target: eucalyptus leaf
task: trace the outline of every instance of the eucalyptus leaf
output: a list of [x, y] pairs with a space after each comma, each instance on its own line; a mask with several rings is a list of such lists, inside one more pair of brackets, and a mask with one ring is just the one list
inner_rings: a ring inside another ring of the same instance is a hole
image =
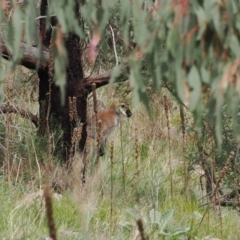
[[197, 105], [199, 100], [200, 100], [201, 92], [201, 82], [199, 73], [196, 67], [194, 65], [191, 69], [189, 74], [188, 75], [188, 83], [191, 88], [190, 91], [190, 103], [189, 107], [192, 111], [193, 110], [195, 109]]
[[[239, 2], [235, 0], [225, 2], [216, 0], [187, 1], [187, 5], [172, 4], [172, 0], [161, 1], [160, 5], [155, 1], [119, 1], [115, 0], [109, 1], [90, 0], [86, 1], [64, 0], [51, 0], [44, 16], [39, 16], [39, 1], [26, 0], [23, 4], [18, 4], [18, 1], [10, 1], [11, 10], [7, 19], [1, 8], [1, 43], [6, 53], [6, 48], [9, 55], [4, 57], [9, 59], [8, 70], [13, 72], [23, 56], [21, 51], [26, 41], [40, 57], [42, 53], [41, 43], [43, 37], [39, 31], [39, 20], [45, 18], [47, 30], [52, 28], [50, 19], [56, 18], [60, 27], [59, 32], [63, 36], [57, 38], [58, 48], [53, 51], [55, 66], [55, 75], [54, 79], [63, 93], [65, 91], [67, 66], [68, 62], [67, 56], [72, 54], [66, 52], [64, 41], [73, 33], [80, 37], [81, 59], [86, 57], [87, 48], [94, 32], [98, 31], [101, 37], [94, 47], [99, 53], [96, 66], [106, 70], [112, 69], [115, 64], [115, 54], [118, 59], [124, 59], [124, 65], [118, 66], [112, 72], [110, 83], [119, 75], [123, 79], [129, 78], [134, 88], [134, 100], [144, 102], [145, 106], [149, 106], [147, 87], [151, 83], [153, 91], [160, 88], [162, 82], [171, 89], [173, 94], [182, 103], [189, 99], [189, 107], [194, 115], [195, 123], [200, 123], [205, 112], [211, 113], [211, 123], [216, 125], [216, 136], [219, 142], [221, 141], [222, 122], [223, 118], [221, 112], [223, 106], [228, 105], [229, 111], [239, 111], [235, 108], [240, 99], [238, 92], [230, 98], [235, 84], [231, 78], [237, 75], [240, 44], [239, 33], [240, 29]], [[41, 66], [39, 56], [34, 59], [36, 69]], [[84, 71], [92, 71], [92, 66], [83, 65]], [[206, 98], [205, 91], [209, 93], [207, 101], [210, 104], [206, 104], [201, 99]], [[233, 126], [237, 126], [236, 116], [232, 115]], [[108, 23], [114, 28], [114, 36], [109, 30]], [[227, 77], [220, 88], [219, 84], [223, 76]]]
[[113, 83], [116, 79], [121, 73], [122, 69], [122, 65], [118, 65], [114, 67], [111, 73], [110, 83]]
[[26, 6], [26, 14], [27, 18], [25, 21], [25, 26], [26, 40], [28, 45], [32, 44], [32, 43], [34, 39], [38, 39], [37, 27], [37, 19], [36, 21], [37, 10], [36, 10], [37, 8], [34, 1], [30, 0], [28, 0]]

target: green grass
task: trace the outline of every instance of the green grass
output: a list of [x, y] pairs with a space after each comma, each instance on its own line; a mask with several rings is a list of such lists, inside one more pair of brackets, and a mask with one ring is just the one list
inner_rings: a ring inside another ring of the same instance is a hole
[[[11, 151], [10, 159], [12, 166], [11, 173], [1, 172], [0, 179], [0, 208], [1, 212], [0, 223], [0, 239], [12, 240], [43, 239], [48, 235], [48, 226], [45, 211], [44, 202], [41, 196], [31, 199], [32, 193], [37, 193], [45, 182], [69, 182], [62, 190], [60, 199], [53, 198], [53, 209], [58, 239], [97, 239], [108, 240], [137, 239], [138, 232], [136, 220], [140, 218], [143, 222], [144, 233], [148, 239], [179, 240], [177, 239], [195, 240], [210, 236], [225, 240], [237, 240], [240, 235], [238, 224], [240, 217], [238, 211], [231, 208], [221, 208], [221, 212], [205, 205], [206, 199], [199, 201], [200, 197], [206, 193], [201, 191], [198, 174], [192, 174], [189, 180], [188, 191], [184, 192], [184, 172], [182, 140], [179, 136], [171, 136], [171, 142], [170, 147], [167, 139], [161, 135], [161, 130], [166, 128], [163, 106], [155, 104], [154, 121], [150, 121], [145, 110], [141, 107], [133, 109], [133, 115], [131, 119], [122, 121], [122, 133], [119, 128], [113, 137], [114, 143], [113, 165], [111, 166], [109, 145], [106, 151], [106, 155], [100, 160], [100, 166], [88, 176], [85, 189], [81, 189], [77, 182], [69, 184], [72, 180], [72, 172], [68, 172], [60, 165], [55, 162], [49, 163], [46, 157], [46, 143], [44, 139], [37, 139], [36, 130], [27, 128], [29, 122], [23, 121], [9, 136], [5, 136], [11, 145], [8, 150]], [[179, 124], [177, 109], [172, 114], [172, 123]], [[196, 146], [190, 140], [186, 145], [186, 152]], [[12, 126], [20, 120], [16, 115], [12, 120]], [[183, 234], [174, 236], [178, 228]], [[172, 174], [169, 165], [169, 158], [172, 165]], [[192, 162], [195, 156], [191, 154]], [[137, 134], [134, 132], [137, 126]], [[169, 234], [164, 236], [164, 232]]]

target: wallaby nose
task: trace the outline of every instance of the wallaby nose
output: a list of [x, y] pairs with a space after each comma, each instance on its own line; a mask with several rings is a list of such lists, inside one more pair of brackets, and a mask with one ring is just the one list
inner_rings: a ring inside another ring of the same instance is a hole
[[101, 146], [99, 149], [99, 156], [104, 156], [105, 152], [104, 148]]
[[126, 109], [126, 113], [127, 117], [131, 117], [132, 116], [132, 112], [128, 109], [127, 111]]

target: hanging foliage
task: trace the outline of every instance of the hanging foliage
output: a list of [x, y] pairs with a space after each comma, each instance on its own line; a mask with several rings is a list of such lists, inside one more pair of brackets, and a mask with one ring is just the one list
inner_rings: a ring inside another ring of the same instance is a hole
[[[216, 137], [221, 144], [222, 107], [225, 106], [232, 114], [234, 126], [239, 131], [239, 124], [237, 124], [237, 116], [240, 97], [239, 67], [240, 63], [239, 57], [240, 53], [240, 6], [237, 0], [226, 1], [212, 0], [165, 0], [153, 1], [147, 0], [143, 1], [91, 0], [50, 0], [46, 16], [39, 16], [39, 1], [26, 0], [24, 1], [4, 1], [0, 3], [1, 34], [0, 39], [3, 58], [7, 48], [9, 62], [6, 69], [0, 68], [0, 74], [1, 86], [3, 80], [22, 60], [27, 48], [22, 45], [24, 41], [29, 46], [35, 47], [38, 64], [34, 65], [37, 68], [41, 67], [41, 63], [45, 57], [41, 43], [41, 37], [37, 31], [40, 18], [46, 18], [48, 23], [47, 28], [51, 27], [50, 18], [54, 16], [59, 20], [55, 38], [54, 58], [55, 74], [54, 80], [64, 95], [65, 77], [64, 67], [67, 63], [67, 57], [62, 38], [72, 32], [78, 35], [80, 39], [89, 42], [90, 54], [91, 61], [96, 61], [99, 47], [104, 41], [109, 24], [116, 26], [116, 40], [118, 54], [117, 58], [122, 60], [113, 72], [112, 77], [114, 81], [128, 65], [130, 80], [134, 88], [135, 96], [147, 104], [145, 75], [141, 74], [142, 68], [146, 69], [151, 80], [153, 89], [159, 88], [163, 82], [171, 86], [180, 102], [186, 104], [194, 114], [196, 122], [200, 123], [204, 111], [209, 113], [210, 119], [215, 125]], [[74, 6], [76, 2], [80, 5], [81, 19], [84, 23], [80, 27], [79, 22], [74, 13]], [[10, 18], [6, 19], [6, 11], [11, 12]], [[203, 107], [203, 99], [207, 94], [207, 100]], [[102, 61], [109, 59], [103, 56]], [[1, 95], [4, 87], [0, 87]]]

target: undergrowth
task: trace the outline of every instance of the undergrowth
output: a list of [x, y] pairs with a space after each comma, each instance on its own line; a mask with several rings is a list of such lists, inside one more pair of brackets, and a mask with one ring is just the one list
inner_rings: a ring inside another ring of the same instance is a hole
[[[53, 216], [57, 231], [57, 239], [172, 239], [208, 239], [205, 237], [213, 237], [221, 239], [237, 240], [240, 233], [237, 223], [240, 219], [237, 209], [215, 206], [211, 204], [206, 195], [205, 180], [200, 166], [200, 173], [192, 168], [186, 169], [186, 162], [192, 166], [196, 159], [194, 153], [197, 148], [198, 139], [188, 128], [184, 139], [181, 130], [181, 118], [178, 107], [166, 90], [154, 95], [151, 100], [152, 116], [150, 116], [142, 105], [132, 105], [133, 116], [129, 119], [122, 119], [120, 126], [111, 138], [112, 145], [108, 142], [105, 156], [100, 159], [100, 163], [86, 178], [86, 183], [84, 187], [80, 184], [81, 176], [70, 170], [55, 157], [48, 161], [47, 144], [47, 139], [38, 137], [36, 130], [28, 120], [23, 120], [17, 114], [1, 115], [1, 147], [0, 198], [1, 205], [0, 232], [0, 239], [44, 239], [49, 235], [42, 190], [46, 184], [52, 187]], [[111, 98], [111, 87], [98, 92], [98, 98], [104, 101]], [[190, 129], [192, 125], [192, 120], [190, 114], [185, 112], [186, 123]], [[60, 133], [57, 129], [53, 134], [54, 144], [58, 141]], [[22, 98], [22, 102], [31, 108], [33, 102]], [[163, 93], [169, 102], [166, 108], [163, 99]]]

